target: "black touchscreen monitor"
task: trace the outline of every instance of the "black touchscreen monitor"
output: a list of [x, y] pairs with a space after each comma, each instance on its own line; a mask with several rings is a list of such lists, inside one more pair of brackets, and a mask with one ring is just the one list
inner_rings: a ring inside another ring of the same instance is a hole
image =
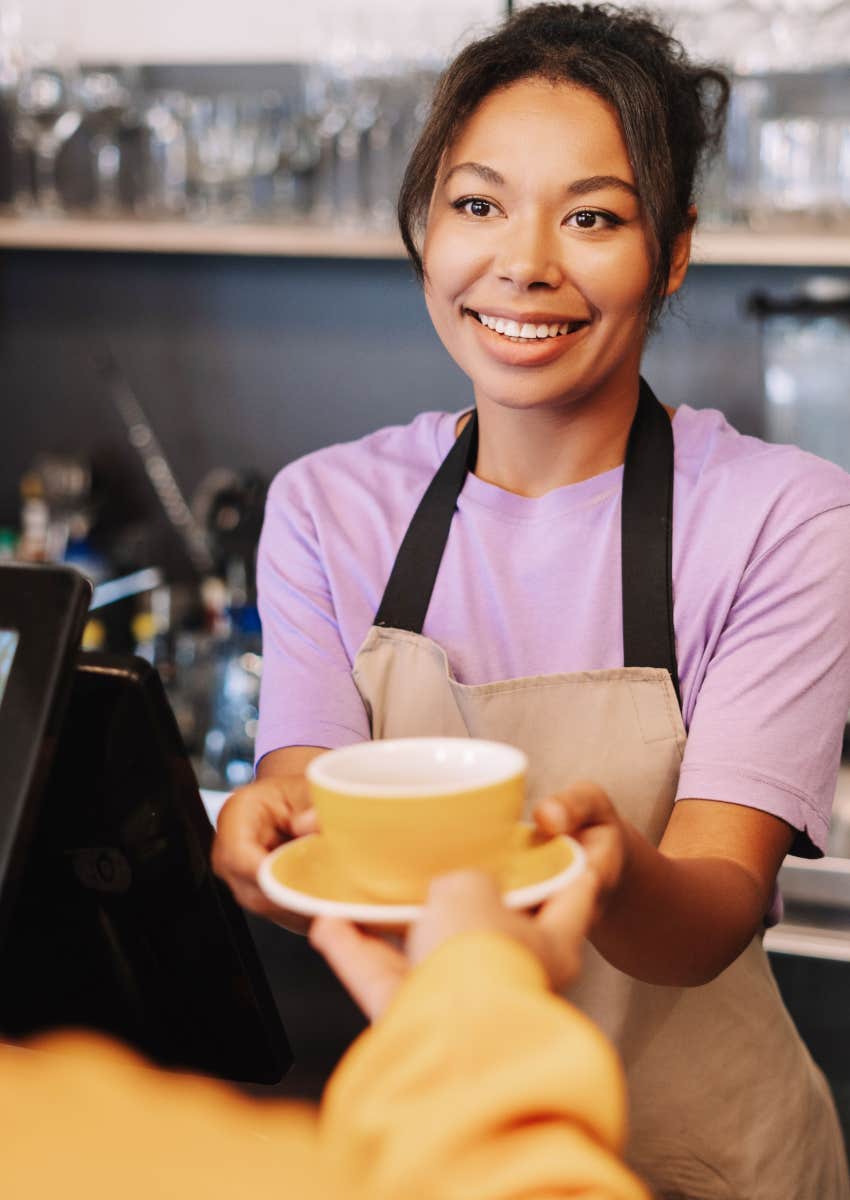
[[[22, 813], [3, 805], [3, 821], [26, 829], [15, 837], [6, 875], [0, 877], [0, 898], [9, 890], [4, 931], [0, 931], [0, 1033], [16, 1039], [56, 1027], [89, 1027], [117, 1036], [163, 1065], [189, 1068], [228, 1079], [262, 1083], [278, 1082], [292, 1060], [288, 1042], [243, 914], [209, 867], [212, 833], [183, 744], [157, 672], [141, 658], [83, 653], [69, 671], [70, 685], [50, 770], [37, 797], [31, 789]], [[4, 744], [20, 653], [28, 635], [20, 619], [0, 653], [13, 656], [0, 716], [0, 745]]]
[[78, 572], [67, 568], [1, 564], [0, 569], [0, 939], [8, 921], [35, 816], [56, 742], [92, 588]]

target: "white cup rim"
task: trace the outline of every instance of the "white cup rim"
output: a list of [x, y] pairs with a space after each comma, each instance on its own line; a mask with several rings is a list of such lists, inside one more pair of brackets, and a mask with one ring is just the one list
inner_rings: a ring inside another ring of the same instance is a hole
[[[524, 752], [508, 744], [491, 740], [457, 737], [413, 737], [409, 738], [379, 739], [358, 743], [327, 752], [312, 759], [305, 770], [308, 781], [327, 790], [346, 795], [379, 799], [403, 795], [409, 799], [435, 797], [496, 785], [525, 773], [528, 768], [528, 760]], [[448, 780], [443, 784], [433, 782], [422, 784], [392, 782], [358, 781], [344, 778], [340, 773], [352, 760], [369, 755], [379, 759], [385, 756], [390, 757], [410, 752], [457, 755], [459, 754], [489, 756], [490, 764], [482, 762], [466, 781]]]

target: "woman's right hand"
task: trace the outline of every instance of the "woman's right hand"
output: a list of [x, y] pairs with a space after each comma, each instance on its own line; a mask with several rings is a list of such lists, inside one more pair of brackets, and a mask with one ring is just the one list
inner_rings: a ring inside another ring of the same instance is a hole
[[257, 882], [259, 867], [266, 855], [290, 838], [316, 831], [315, 814], [310, 806], [304, 771], [309, 761], [325, 751], [310, 747], [296, 747], [270, 753], [262, 761], [257, 779], [234, 792], [222, 808], [212, 849], [213, 870], [228, 884], [238, 904], [250, 911], [302, 932], [307, 922], [284, 912], [264, 895]]

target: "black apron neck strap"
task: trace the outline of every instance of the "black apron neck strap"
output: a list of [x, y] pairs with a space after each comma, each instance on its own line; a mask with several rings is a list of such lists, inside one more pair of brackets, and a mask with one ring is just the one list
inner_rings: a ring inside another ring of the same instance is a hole
[[374, 621], [375, 625], [421, 633], [449, 533], [458, 498], [467, 475], [475, 466], [478, 444], [478, 412], [474, 411], [431, 481], [410, 523], [400, 547], [379, 608]]
[[[645, 381], [641, 379], [638, 405], [627, 444], [622, 493], [622, 571], [624, 666], [629, 667], [667, 668], [679, 696], [672, 609], [672, 536], [673, 442], [671, 421]], [[475, 469], [479, 431], [475, 411], [431, 481], [406, 532], [374, 621], [375, 625], [421, 633], [447, 541], [452, 520], [467, 473]]]
[[671, 420], [647, 383], [641, 378], [638, 405], [628, 440], [624, 469], [621, 506], [621, 554], [624, 666], [665, 668], [669, 672], [681, 705], [673, 619], [672, 571], [672, 529], [674, 466], [674, 446]]

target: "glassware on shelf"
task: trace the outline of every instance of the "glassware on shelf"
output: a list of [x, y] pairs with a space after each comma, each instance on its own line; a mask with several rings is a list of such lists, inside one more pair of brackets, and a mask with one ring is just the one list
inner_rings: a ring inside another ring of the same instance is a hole
[[374, 228], [385, 231], [393, 226], [395, 218], [395, 198], [401, 181], [399, 139], [399, 114], [382, 98], [374, 120], [366, 132], [364, 149], [367, 223]]
[[187, 202], [187, 183], [188, 177], [186, 128], [185, 124], [187, 99], [184, 93], [173, 90], [153, 93], [141, 106], [140, 123], [142, 134], [140, 152], [141, 162], [138, 175], [138, 186], [134, 199], [134, 207], [138, 215], [151, 218], [179, 217], [185, 214]]
[[314, 139], [316, 151], [313, 172], [309, 216], [320, 225], [330, 225], [338, 213], [340, 164], [339, 156], [340, 140], [346, 129], [349, 112], [349, 83], [342, 73], [327, 65], [313, 64], [308, 71], [305, 94], [305, 132]]
[[801, 116], [784, 116], [761, 121], [758, 131], [758, 173], [756, 217], [760, 217], [765, 210], [776, 213], [815, 214], [819, 212], [823, 198], [821, 124], [816, 118]]
[[[61, 149], [76, 132], [82, 122], [82, 112], [75, 89], [75, 78], [71, 69], [50, 62], [34, 61], [23, 66], [18, 80], [16, 95], [15, 130], [16, 151], [25, 164], [18, 178], [17, 207], [44, 216], [61, 215], [63, 206], [57, 184], [56, 171], [57, 158]], [[32, 174], [26, 169], [30, 163]]]
[[277, 90], [268, 89], [242, 99], [244, 151], [242, 158], [244, 170], [234, 179], [233, 211], [240, 218], [248, 218], [252, 213], [272, 207], [273, 180], [280, 167], [288, 124], [283, 97]]
[[187, 175], [190, 211], [195, 217], [246, 218], [255, 206], [254, 188], [261, 179], [269, 179], [277, 169], [281, 152], [281, 96], [272, 89], [259, 93], [244, 93], [190, 96], [187, 101], [185, 123], [187, 139]]
[[850, 3], [846, 0], [719, 0], [708, 9], [703, 0], [658, 0], [656, 7], [666, 14], [674, 31], [697, 61], [717, 62], [733, 74], [724, 150], [704, 180], [701, 208], [711, 222], [742, 223], [756, 229], [792, 232], [850, 224], [847, 130], [850, 120]]
[[334, 38], [332, 52], [310, 64], [281, 66], [281, 86], [246, 88], [243, 68], [236, 89], [232, 70], [223, 64], [220, 77], [231, 82], [220, 91], [140, 87], [151, 69], [95, 65], [75, 69], [32, 56], [16, 81], [14, 111], [15, 137], [20, 167], [17, 194], [19, 211], [60, 213], [63, 207], [56, 176], [57, 156], [78, 129], [81, 138], [60, 164], [62, 189], [68, 204], [107, 217], [125, 210], [150, 218], [172, 217], [229, 222], [255, 219], [386, 230], [393, 225], [397, 193], [407, 155], [426, 113], [436, 73], [435, 63], [394, 57], [372, 27]]
[[757, 127], [758, 163], [756, 185], [750, 212], [750, 223], [759, 228], [782, 220], [796, 230], [803, 228], [815, 229], [850, 221], [850, 112], [846, 118], [821, 115], [783, 115], [761, 121]]
[[827, 185], [825, 189], [825, 215], [833, 221], [841, 221], [850, 219], [850, 111], [847, 116], [825, 120], [823, 132], [824, 159], [826, 166]]
[[186, 109], [187, 155], [187, 180], [190, 190], [189, 204], [192, 216], [215, 216], [223, 210], [225, 189], [229, 177], [228, 170], [236, 135], [235, 125], [236, 117], [231, 98], [224, 96], [194, 96], [188, 98]]
[[804, 74], [788, 73], [735, 79], [730, 105], [725, 150], [726, 189], [729, 218], [761, 231], [814, 232], [850, 225], [850, 68], [833, 71]]
[[308, 183], [319, 160], [318, 144], [301, 108], [289, 102], [282, 102], [278, 120], [278, 134], [279, 140], [277, 164], [269, 177], [268, 209], [275, 220], [288, 221], [303, 219], [310, 206], [310, 193]]
[[76, 88], [83, 115], [83, 127], [88, 136], [88, 149], [91, 162], [94, 187], [92, 209], [98, 215], [115, 216], [123, 206], [120, 183], [122, 160], [122, 130], [132, 102], [132, 87], [129, 72], [120, 68], [82, 70], [79, 75]]

